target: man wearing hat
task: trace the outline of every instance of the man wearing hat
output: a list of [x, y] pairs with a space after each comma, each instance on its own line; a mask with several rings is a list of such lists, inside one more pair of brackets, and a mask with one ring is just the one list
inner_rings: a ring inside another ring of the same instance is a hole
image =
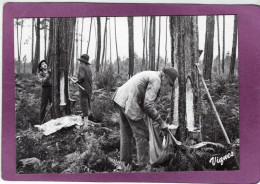
[[41, 83], [42, 88], [41, 93], [41, 102], [40, 111], [40, 115], [39, 120], [40, 118], [40, 123], [43, 123], [44, 120], [46, 115], [46, 108], [49, 102], [51, 105], [52, 99], [52, 91], [51, 76], [51, 72], [49, 68], [48, 70], [48, 66], [46, 60], [42, 60], [38, 65], [38, 76], [37, 74], [38, 79]]
[[116, 106], [119, 110], [120, 114], [120, 160], [128, 164], [132, 164], [132, 139], [134, 136], [136, 144], [137, 154], [138, 167], [141, 168], [145, 167], [149, 161], [149, 133], [148, 128], [146, 125], [145, 116], [147, 115], [154, 121], [159, 123], [162, 130], [166, 130], [167, 126], [166, 122], [161, 118], [159, 113], [155, 108], [155, 100], [157, 99], [162, 83], [165, 82], [171, 86], [173, 86], [175, 80], [178, 76], [177, 71], [171, 67], [170, 68], [166, 68], [161, 71], [144, 71], [139, 73], [135, 75], [117, 90], [112, 98]]
[[92, 74], [91, 70], [89, 66], [90, 65], [89, 61], [89, 57], [87, 54], [83, 54], [78, 60], [80, 61], [80, 64], [78, 72], [78, 80], [75, 82], [77, 83], [85, 89], [79, 88], [80, 100], [80, 105], [82, 110], [84, 122], [87, 124], [88, 123], [88, 119], [90, 108], [90, 103], [92, 92]]

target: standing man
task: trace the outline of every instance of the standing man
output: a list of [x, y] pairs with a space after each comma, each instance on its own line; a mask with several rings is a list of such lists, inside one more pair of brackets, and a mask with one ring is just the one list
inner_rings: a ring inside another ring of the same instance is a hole
[[135, 75], [130, 79], [116, 91], [113, 97], [113, 100], [120, 112], [120, 160], [128, 164], [132, 164], [132, 138], [135, 138], [137, 153], [137, 157], [138, 165], [139, 169], [144, 168], [148, 163], [150, 159], [149, 156], [149, 133], [148, 128], [146, 124], [145, 115], [149, 117], [160, 124], [162, 130], [167, 130], [167, 125], [165, 121], [163, 121], [158, 112], [155, 108], [155, 101], [157, 98], [163, 81], [167, 82], [170, 86], [174, 86], [174, 82], [178, 75], [177, 71], [171, 67], [170, 68], [166, 68], [161, 71], [147, 71], [141, 72]]
[[78, 72], [78, 80], [75, 82], [77, 83], [83, 87], [85, 89], [79, 88], [80, 102], [81, 107], [83, 115], [83, 117], [82, 118], [85, 124], [88, 124], [88, 119], [90, 108], [91, 107], [90, 104], [92, 93], [92, 74], [91, 70], [89, 66], [90, 65], [89, 61], [89, 57], [87, 54], [83, 54], [78, 60], [80, 61], [80, 64]]
[[42, 60], [38, 65], [38, 78], [41, 83], [42, 88], [41, 93], [41, 99], [40, 116], [40, 123], [43, 123], [44, 120], [46, 115], [46, 108], [49, 102], [51, 105], [52, 99], [52, 90], [51, 77], [51, 73], [49, 68], [48, 70], [48, 66], [45, 60]]

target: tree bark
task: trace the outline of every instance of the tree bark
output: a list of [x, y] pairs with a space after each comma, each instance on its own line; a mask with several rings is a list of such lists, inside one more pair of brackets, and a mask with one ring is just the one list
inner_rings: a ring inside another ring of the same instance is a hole
[[81, 42], [80, 53], [80, 57], [82, 54], [82, 48], [83, 36], [84, 22], [84, 18], [82, 18], [82, 22], [81, 35]]
[[155, 71], [155, 16], [151, 16], [150, 20], [150, 24], [149, 39], [149, 53], [150, 69], [153, 71]]
[[100, 17], [97, 17], [97, 50], [96, 65], [96, 73], [99, 73], [100, 63], [101, 47], [101, 24]]
[[31, 54], [31, 65], [33, 69], [34, 61], [33, 57], [34, 53], [34, 21], [35, 21], [33, 17], [32, 20], [32, 41]]
[[146, 34], [145, 32], [146, 35], [145, 40], [146, 38], [145, 43], [146, 41], [145, 46], [146, 44], [145, 51], [146, 49], [145, 53], [146, 51], [145, 62], [145, 69], [147, 70], [149, 67], [148, 54], [149, 56], [148, 43], [148, 17], [146, 17]]
[[234, 19], [234, 25], [233, 38], [232, 53], [231, 55], [230, 70], [229, 76], [232, 80], [234, 76], [234, 70], [236, 61], [236, 57], [237, 43], [237, 17], [235, 14]]
[[105, 25], [104, 31], [103, 42], [103, 48], [102, 57], [101, 68], [101, 72], [102, 72], [104, 65], [105, 56], [106, 44], [107, 29], [107, 18], [106, 16]]
[[[171, 66], [174, 67], [175, 65], [176, 60], [175, 57], [177, 54], [176, 50], [178, 42], [178, 28], [177, 24], [178, 20], [177, 21], [177, 16], [171, 16], [169, 20], [170, 27], [171, 43]], [[171, 123], [180, 121], [176, 118], [174, 118], [174, 112], [177, 112], [175, 116], [179, 117], [178, 116], [177, 114], [179, 109], [175, 108], [175, 104], [177, 104], [176, 107], [178, 106], [178, 102], [177, 98], [174, 97], [177, 95], [174, 95], [178, 92], [175, 86], [173, 86], [171, 92], [171, 97], [170, 114], [170, 121]], [[176, 55], [175, 53], [176, 51]], [[176, 82], [175, 83], [176, 85]]]
[[104, 60], [104, 64], [102, 68], [103, 68], [103, 71], [106, 71], [107, 60], [107, 56], [108, 44], [108, 40], [107, 42], [108, 38], [108, 28], [106, 28], [107, 30], [106, 29], [105, 41], [104, 54], [105, 52]]
[[128, 75], [129, 73], [129, 77], [130, 79], [133, 75], [134, 71], [134, 21], [133, 17], [128, 17], [128, 27], [129, 43], [129, 71]]
[[158, 43], [158, 48], [157, 61], [157, 65], [156, 70], [158, 71], [159, 70], [160, 56], [160, 41], [161, 27], [161, 18], [159, 15], [159, 28]]
[[193, 84], [193, 99], [194, 115], [195, 127], [201, 128], [201, 107], [199, 93], [200, 95], [199, 89], [200, 91], [199, 75], [196, 66], [199, 62], [199, 48], [198, 29], [198, 20], [197, 22], [198, 17], [197, 16], [193, 16], [191, 22], [191, 46], [191, 58], [192, 56], [191, 63], [191, 77]]
[[92, 20], [93, 18], [91, 16], [90, 28], [89, 35], [87, 48], [87, 52], [86, 52], [88, 55], [89, 48], [91, 37], [92, 24]]
[[180, 16], [177, 18], [178, 22], [178, 32], [179, 30], [178, 38], [177, 59], [178, 64], [177, 65], [179, 73], [179, 79], [178, 77], [179, 87], [179, 100], [178, 107], [179, 111], [178, 115], [179, 119], [179, 124], [181, 136], [181, 140], [182, 142], [186, 140], [187, 134], [186, 129], [187, 125], [185, 121], [186, 115], [186, 86], [185, 67], [185, 53], [184, 55], [185, 49], [185, 40], [184, 30], [183, 26], [185, 25], [185, 17], [180, 17]]
[[216, 15], [217, 21], [217, 26], [218, 40], [218, 57], [219, 67], [218, 65], [219, 75], [221, 72], [221, 66], [220, 51], [220, 36], [219, 31], [220, 33], [219, 26], [219, 15]]
[[144, 18], [145, 19], [144, 23], [143, 32], [143, 55], [142, 62], [141, 71], [143, 71], [145, 67], [145, 52], [146, 44], [145, 46], [146, 41], [145, 43], [146, 39], [146, 27], [147, 23], [146, 20], [147, 22], [146, 18], [147, 17], [142, 17], [142, 21], [143, 19]]
[[165, 66], [166, 68], [167, 60], [167, 49], [168, 51], [167, 47], [167, 43], [168, 39], [167, 41], [168, 31], [168, 15], [166, 18], [166, 34], [165, 47]]
[[62, 112], [64, 111], [66, 115], [71, 114], [69, 97], [68, 80], [69, 66], [71, 55], [70, 51], [72, 47], [73, 43], [73, 31], [75, 28], [75, 24], [76, 18], [50, 18], [52, 19], [51, 23], [53, 24], [53, 33], [51, 49], [51, 57], [50, 57], [52, 65], [52, 90], [53, 118], [57, 118], [62, 116]]
[[73, 66], [74, 74], [75, 74], [78, 69], [79, 62], [78, 59], [79, 57], [78, 52], [79, 54], [78, 50], [79, 36], [79, 20], [77, 20], [76, 31], [76, 56], [75, 54], [76, 58], [75, 59], [76, 69], [74, 68], [74, 64], [73, 62]]
[[20, 51], [19, 44], [20, 46], [19, 41], [19, 27], [18, 18], [16, 18], [16, 29], [17, 43], [17, 47], [18, 59], [18, 63], [17, 72], [19, 75], [20, 71]]
[[118, 52], [117, 39], [116, 23], [116, 17], [114, 17], [114, 21], [115, 33], [115, 41], [116, 49], [117, 61], [117, 65], [118, 75], [120, 73], [120, 69], [119, 60]]
[[51, 46], [53, 43], [52, 44], [53, 38], [53, 33], [54, 35], [53, 30], [53, 19], [50, 19], [49, 27], [49, 31], [48, 46], [47, 57], [46, 61], [48, 64], [48, 66], [52, 66], [51, 59], [50, 60], [51, 55], [50, 57], [51, 51]]
[[71, 50], [70, 61], [69, 66], [70, 66], [69, 70], [69, 74], [72, 75], [74, 74], [74, 62], [75, 48], [75, 31], [76, 21], [75, 19], [74, 27], [72, 35], [72, 43]]
[[21, 24], [21, 28], [20, 32], [21, 30], [20, 35], [20, 43], [19, 41], [20, 46], [18, 47], [20, 47], [19, 51], [20, 49], [20, 54], [19, 59], [20, 57], [19, 62], [19, 74], [20, 72], [21, 58], [20, 58], [22, 54], [22, 49], [21, 51], [22, 46], [22, 42], [23, 32], [23, 20], [22, 18]]
[[204, 59], [203, 63], [204, 67], [203, 70], [204, 78], [211, 81], [212, 65], [213, 60], [213, 56], [214, 34], [214, 27], [215, 23], [214, 16], [207, 16], [206, 25], [206, 30], [205, 45]]
[[47, 22], [45, 17], [44, 19], [44, 57], [45, 61], [47, 57]]
[[224, 71], [225, 57], [225, 15], [223, 15], [223, 44], [222, 59], [222, 69], [223, 75], [224, 73], [225, 69]]
[[111, 18], [109, 18], [109, 34], [110, 40], [109, 38], [110, 46], [109, 48], [110, 52], [110, 64], [112, 64], [112, 50], [111, 45], [112, 47], [111, 40]]
[[20, 70], [21, 60], [21, 55], [20, 51], [21, 45], [21, 38], [22, 34], [20, 37], [20, 41], [19, 38], [19, 22], [17, 17], [16, 21], [17, 29], [17, 46], [18, 58], [18, 62], [17, 73], [20, 74]]
[[36, 75], [37, 71], [38, 61], [39, 63], [40, 57], [40, 18], [37, 18], [36, 27], [35, 26], [36, 40], [36, 45], [35, 52], [34, 61], [34, 65], [32, 73]]

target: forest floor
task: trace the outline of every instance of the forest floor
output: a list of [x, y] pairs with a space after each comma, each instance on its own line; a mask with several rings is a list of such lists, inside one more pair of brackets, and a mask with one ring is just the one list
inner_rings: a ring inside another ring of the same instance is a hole
[[[109, 89], [93, 89], [92, 108], [93, 116], [91, 120], [95, 122], [92, 126], [77, 128], [75, 126], [63, 129], [46, 137], [32, 125], [40, 124], [39, 120], [40, 96], [41, 86], [34, 76], [27, 74], [15, 75], [16, 99], [15, 105], [16, 115], [16, 146], [17, 156], [16, 160], [17, 166], [17, 173], [21, 174], [38, 173], [65, 173], [126, 172], [130, 172], [119, 160], [120, 139], [119, 132], [119, 115], [112, 104], [111, 97], [117, 87], [126, 82], [126, 77], [118, 77], [114, 87]], [[210, 91], [213, 95], [213, 99], [224, 123], [228, 134], [233, 142], [239, 138], [238, 133], [238, 123], [239, 119], [238, 106], [238, 79], [231, 83], [221, 79], [210, 86]], [[234, 164], [234, 159], [226, 165], [220, 167], [212, 166], [206, 163], [211, 155], [212, 147], [207, 150], [201, 150], [191, 153], [175, 152], [170, 164], [155, 168], [151, 167], [141, 171], [167, 171], [190, 170], [210, 170], [239, 169]], [[219, 142], [223, 143], [224, 139], [220, 129], [218, 126], [213, 113], [204, 94], [202, 102], [203, 112], [202, 117], [204, 122], [206, 122], [202, 128], [203, 136], [203, 141]], [[161, 96], [158, 101], [157, 107], [165, 120], [167, 115], [167, 110], [170, 106], [169, 102], [170, 96], [168, 92], [161, 92]], [[76, 105], [72, 110], [74, 115], [80, 112], [78, 86], [70, 85], [71, 98], [76, 100]], [[50, 115], [48, 115], [46, 121], [50, 120]], [[136, 154], [134, 154], [134, 162], [136, 162]], [[239, 157], [239, 151], [237, 148], [236, 151]]]

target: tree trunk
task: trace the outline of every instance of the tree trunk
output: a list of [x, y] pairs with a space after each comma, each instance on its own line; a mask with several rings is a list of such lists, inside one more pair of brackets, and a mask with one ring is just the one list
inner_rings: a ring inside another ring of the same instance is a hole
[[156, 70], [158, 71], [159, 70], [160, 56], [160, 41], [161, 27], [161, 18], [159, 15], [159, 28], [158, 43], [158, 50], [157, 61], [157, 65]]
[[[200, 94], [199, 90], [201, 89], [200, 87], [199, 76], [198, 71], [195, 64], [198, 64], [199, 62], [199, 48], [198, 29], [198, 18], [197, 16], [193, 16], [191, 22], [192, 26], [191, 24], [192, 31], [191, 29], [191, 57], [192, 55], [191, 64], [191, 77], [193, 84], [193, 99], [194, 115], [195, 127], [199, 128], [200, 131], [201, 129], [201, 109], [200, 98]], [[200, 139], [201, 141], [201, 137], [200, 135]]]
[[53, 30], [53, 19], [50, 19], [49, 28], [49, 32], [48, 45], [47, 58], [46, 62], [48, 63], [48, 66], [52, 66], [51, 59], [50, 60], [51, 55], [50, 57], [51, 50], [51, 46], [53, 43], [52, 44], [53, 38], [53, 33], [54, 35]]
[[81, 41], [80, 54], [81, 57], [82, 53], [82, 48], [83, 34], [83, 30], [84, 26], [83, 28], [84, 24], [84, 18], [82, 18], [82, 22], [81, 35]]
[[97, 73], [99, 72], [100, 64], [101, 46], [101, 24], [100, 17], [97, 17], [97, 50], [96, 65], [96, 73]]
[[218, 57], [219, 67], [218, 65], [219, 75], [221, 72], [221, 66], [220, 51], [220, 35], [219, 31], [220, 33], [219, 26], [219, 15], [216, 15], [217, 21], [217, 26], [218, 40]]
[[34, 53], [34, 21], [35, 21], [33, 17], [32, 20], [32, 41], [31, 54], [31, 65], [33, 69], [34, 61], [33, 57]]
[[107, 19], [108, 19], [106, 16], [105, 25], [104, 31], [103, 42], [103, 48], [102, 57], [101, 68], [101, 72], [102, 72], [104, 65], [105, 56], [106, 44], [107, 29]]
[[19, 26], [18, 19], [17, 17], [16, 19], [16, 24], [17, 28], [16, 26], [17, 40], [17, 45], [18, 59], [18, 63], [17, 72], [19, 75], [20, 71], [20, 50], [19, 45], [20, 47], [19, 40], [19, 28], [18, 24]]
[[111, 45], [112, 47], [111, 40], [111, 17], [109, 20], [109, 34], [110, 40], [109, 38], [110, 44], [110, 49], [109, 47], [110, 53], [110, 64], [112, 64], [112, 50]]
[[130, 79], [133, 75], [134, 71], [134, 21], [133, 17], [128, 17], [128, 27], [129, 43], [129, 77]]
[[155, 16], [151, 16], [150, 20], [150, 24], [149, 39], [149, 51], [150, 69], [153, 71], [155, 71]]
[[86, 53], [88, 54], [90, 42], [91, 36], [92, 24], [92, 20], [93, 18], [91, 16], [90, 28], [89, 35], [87, 48], [87, 52]]
[[146, 17], [143, 17], [142, 20], [144, 18], [145, 20], [143, 30], [143, 52], [142, 65], [141, 70], [142, 72], [145, 68], [145, 55], [146, 41], [146, 36], [147, 22]]
[[76, 19], [75, 21], [75, 25], [74, 26], [73, 33], [72, 38], [73, 36], [72, 41], [71, 52], [70, 61], [69, 66], [70, 64], [69, 73], [71, 75], [75, 74], [74, 73], [74, 62], [75, 48], [75, 31]]
[[223, 15], [223, 44], [222, 59], [222, 71], [224, 75], [224, 71], [225, 57], [225, 15]]
[[173, 68], [176, 64], [179, 75], [172, 90], [171, 103], [171, 122], [175, 124], [179, 124], [180, 140], [185, 141], [188, 135], [187, 130], [195, 129], [199, 121], [200, 116], [199, 112], [198, 95], [199, 92], [198, 75], [195, 63], [198, 63], [199, 56], [198, 45], [198, 26], [197, 17], [191, 16], [171, 16], [169, 21], [170, 25], [171, 45], [171, 61]]
[[[177, 26], [177, 17], [175, 16], [171, 16], [169, 20], [170, 22], [170, 27], [171, 43], [171, 63], [172, 67], [174, 67], [174, 63], [175, 61], [174, 57], [174, 53], [176, 49], [175, 48], [175, 44], [177, 44], [176, 34], [177, 35], [178, 35]], [[175, 111], [174, 107], [175, 101], [177, 101], [175, 97], [175, 86], [173, 86], [171, 92], [171, 98], [170, 115], [170, 121], [171, 125], [174, 121], [179, 121], [175, 119], [174, 118], [174, 109]]]
[[74, 62], [73, 64], [73, 68], [75, 74], [78, 68], [79, 63], [78, 58], [79, 58], [78, 53], [79, 53], [78, 50], [79, 36], [79, 20], [77, 20], [76, 31], [76, 56], [75, 54], [76, 58], [75, 57], [76, 70], [74, 67]]
[[146, 17], [146, 32], [145, 33], [146, 35], [145, 40], [146, 38], [145, 42], [146, 48], [145, 47], [146, 52], [145, 50], [146, 54], [145, 63], [146, 64], [145, 67], [146, 71], [147, 70], [149, 66], [148, 55], [149, 55], [148, 50], [148, 17]]
[[37, 71], [38, 61], [39, 63], [40, 57], [40, 18], [37, 18], [36, 27], [35, 26], [36, 40], [36, 45], [35, 52], [34, 61], [34, 65], [32, 73], [36, 75]]
[[19, 51], [20, 49], [19, 54], [20, 52], [19, 61], [19, 74], [20, 72], [21, 58], [20, 58], [22, 54], [22, 49], [21, 51], [22, 46], [22, 42], [23, 30], [23, 20], [22, 18], [21, 24], [21, 28], [20, 32], [21, 30], [20, 35], [20, 43], [19, 41], [20, 46], [18, 47], [20, 47]]
[[232, 52], [231, 56], [230, 69], [230, 70], [229, 76], [232, 80], [234, 76], [234, 71], [236, 59], [237, 42], [237, 17], [235, 14], [234, 19], [234, 24], [233, 39]]
[[71, 113], [70, 106], [68, 84], [69, 62], [70, 62], [71, 52], [69, 52], [71, 49], [73, 44], [72, 39], [73, 41], [73, 31], [75, 28], [75, 24], [76, 18], [51, 18], [51, 23], [53, 27], [53, 32], [52, 43], [50, 53], [50, 57], [52, 65], [52, 90], [53, 118], [57, 118], [62, 116], [62, 110], [67, 115]]
[[95, 47], [95, 65], [96, 67], [97, 53], [97, 48], [98, 44], [97, 35], [97, 26], [95, 20], [94, 22], [94, 30], [96, 43], [94, 44], [96, 44]]
[[44, 57], [45, 61], [47, 57], [47, 26], [46, 28], [47, 25], [46, 18], [44, 18], [45, 22], [44, 33]]
[[178, 63], [177, 65], [179, 73], [179, 79], [178, 77], [179, 87], [179, 101], [178, 105], [179, 113], [178, 111], [179, 120], [179, 124], [181, 135], [180, 134], [182, 143], [184, 141], [185, 141], [187, 136], [186, 129], [187, 126], [185, 121], [186, 115], [186, 86], [185, 67], [185, 53], [184, 55], [185, 49], [185, 40], [184, 30], [183, 26], [185, 25], [185, 17], [180, 17], [180, 16], [177, 18], [178, 22], [178, 32], [179, 32], [178, 36], [178, 40], [177, 57], [178, 57], [177, 62]]
[[105, 52], [104, 60], [103, 71], [106, 71], [107, 60], [107, 56], [108, 44], [108, 40], [107, 42], [108, 38], [108, 28], [106, 28], [107, 30], [106, 29], [105, 41], [104, 54]]
[[203, 72], [204, 78], [211, 81], [212, 66], [213, 56], [214, 37], [214, 27], [215, 23], [214, 16], [207, 16], [206, 25], [206, 30], [205, 45], [204, 49], [205, 47], [203, 66], [204, 64]]
[[165, 47], [165, 66], [166, 68], [167, 60], [167, 49], [168, 51], [167, 47], [167, 43], [168, 39], [167, 41], [168, 31], [168, 15], [166, 18], [166, 34]]
[[119, 60], [118, 52], [117, 39], [116, 23], [116, 17], [114, 17], [114, 21], [115, 31], [115, 39], [116, 51], [117, 59], [117, 63], [118, 75], [120, 73], [120, 69]]

